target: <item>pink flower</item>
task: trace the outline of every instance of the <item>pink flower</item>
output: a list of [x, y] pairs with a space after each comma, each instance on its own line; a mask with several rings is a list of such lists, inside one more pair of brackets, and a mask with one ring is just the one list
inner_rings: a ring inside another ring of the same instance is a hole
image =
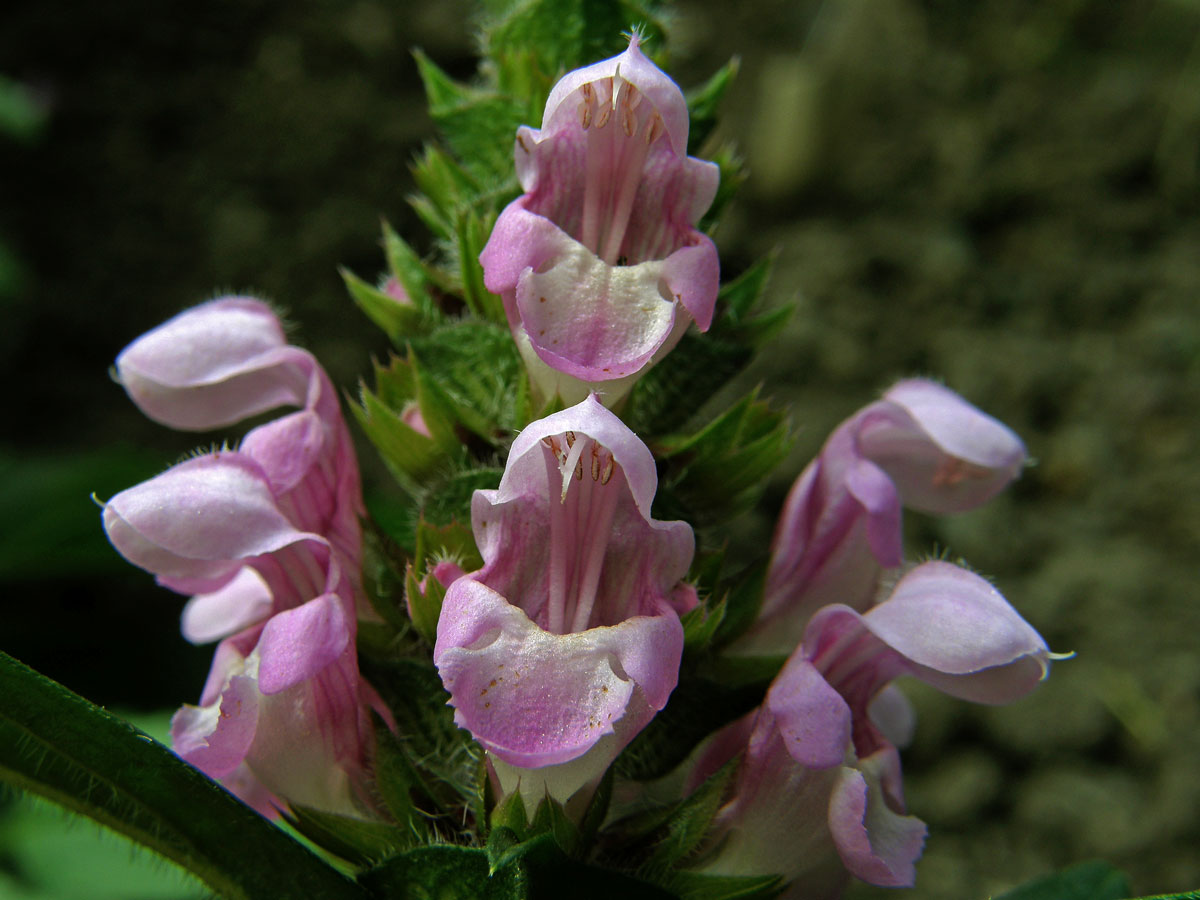
[[267, 814], [286, 801], [346, 813], [358, 811], [371, 732], [366, 704], [377, 702], [371, 689], [359, 679], [354, 644], [360, 589], [362, 500], [353, 448], [327, 375], [308, 352], [287, 345], [277, 319], [263, 303], [247, 298], [226, 298], [188, 310], [133, 343], [118, 358], [118, 374], [134, 401], [156, 420], [181, 428], [208, 429], [286, 404], [302, 408], [250, 431], [238, 449], [198, 456], [116, 496], [104, 506], [104, 525], [112, 543], [128, 560], [154, 573], [162, 585], [193, 596], [183, 611], [183, 634], [194, 643], [222, 639], [199, 707], [184, 707], [172, 721], [176, 752]]
[[762, 611], [756, 624], [734, 645], [735, 653], [788, 653], [795, 646], [811, 614], [828, 603], [843, 603], [863, 612], [875, 600], [883, 571], [903, 564], [901, 505], [928, 513], [954, 513], [969, 510], [987, 501], [1017, 476], [1026, 459], [1024, 445], [1006, 426], [975, 408], [947, 388], [926, 379], [904, 380], [836, 429], [813, 462], [802, 473], [789, 494], [776, 528]]
[[718, 166], [686, 156], [689, 117], [681, 90], [641, 53], [636, 35], [623, 54], [570, 73], [556, 84], [548, 99], [540, 131], [524, 126], [518, 130], [515, 151], [516, 170], [525, 193], [502, 212], [480, 257], [487, 288], [503, 298], [508, 321], [538, 393], [576, 403], [594, 389], [610, 406], [626, 393], [639, 374], [672, 349], [693, 320], [704, 331], [711, 323], [720, 275], [715, 245], [694, 227], [716, 195]]
[[980, 703], [1008, 703], [1028, 693], [1045, 675], [1050, 654], [1043, 640], [984, 579], [946, 562], [929, 562], [912, 569], [896, 586], [889, 598], [864, 614], [844, 605], [827, 606], [812, 618], [798, 647], [770, 688], [762, 708], [718, 735], [693, 773], [693, 783], [742, 752], [732, 799], [718, 815], [717, 852], [703, 867], [717, 874], [780, 874], [793, 885], [786, 897], [827, 898], [839, 896], [848, 874], [881, 886], [911, 886], [925, 837], [924, 823], [905, 814], [899, 759], [886, 718], [876, 708], [893, 678], [910, 675], [954, 696]]
[[599, 778], [617, 754], [666, 702], [676, 684], [684, 639], [678, 613], [696, 605], [695, 590], [681, 583], [695, 550], [691, 527], [682, 522], [659, 522], [648, 515], [658, 480], [650, 451], [592, 395], [580, 404], [529, 425], [514, 441], [499, 489], [475, 492], [471, 519], [484, 567], [454, 581], [446, 591], [433, 657], [455, 708], [455, 720], [486, 748], [505, 794], [519, 790], [534, 806], [547, 792], [563, 801]]

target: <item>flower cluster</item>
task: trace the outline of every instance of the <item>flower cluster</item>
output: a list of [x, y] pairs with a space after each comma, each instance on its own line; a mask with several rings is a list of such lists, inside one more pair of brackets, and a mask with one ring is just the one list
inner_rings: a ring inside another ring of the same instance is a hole
[[[685, 877], [778, 876], [791, 898], [836, 898], [851, 875], [878, 886], [911, 886], [927, 830], [905, 807], [899, 753], [913, 728], [913, 712], [893, 682], [906, 675], [965, 700], [998, 705], [1024, 696], [1046, 675], [1052, 655], [1042, 639], [985, 579], [947, 561], [905, 567], [902, 509], [952, 515], [984, 504], [1020, 474], [1027, 452], [1014, 433], [943, 386], [922, 378], [899, 382], [836, 429], [788, 494], [760, 580], [748, 566], [717, 588], [720, 552], [698, 556], [691, 524], [654, 518], [654, 505], [720, 532], [687, 504], [730, 471], [725, 499], [743, 497], [786, 451], [787, 425], [753, 396], [691, 436], [636, 434], [620, 416], [639, 377], [675, 348], [690, 325], [709, 330], [718, 300], [717, 250], [697, 225], [717, 194], [718, 166], [687, 156], [689, 111], [681, 90], [648, 60], [636, 35], [620, 55], [567, 74], [550, 91], [540, 129], [517, 130], [514, 164], [523, 192], [501, 212], [479, 259], [484, 285], [501, 299], [513, 347], [496, 304], [494, 323], [463, 322], [422, 292], [425, 263], [409, 252], [379, 289], [351, 288], [385, 311], [403, 308], [407, 357], [377, 368], [379, 397], [365, 392], [360, 418], [418, 507], [382, 568], [404, 569], [404, 596], [363, 593], [362, 499], [353, 447], [330, 380], [311, 355], [287, 343], [277, 318], [258, 300], [226, 297], [185, 312], [131, 344], [116, 361], [120, 381], [145, 414], [176, 429], [210, 430], [287, 405], [297, 410], [251, 430], [236, 449], [203, 453], [108, 501], [103, 523], [115, 548], [170, 589], [189, 595], [182, 631], [193, 642], [220, 641], [199, 705], [184, 707], [172, 720], [176, 752], [267, 814], [285, 806], [367, 817], [402, 832], [396, 844], [444, 835], [403, 818], [422, 800], [456, 806], [448, 829], [475, 830], [463, 844], [550, 820], [664, 822], [686, 811], [703, 784], [723, 791], [703, 822], [686, 821], [691, 846], [640, 871], [687, 870]], [[760, 672], [752, 700], [715, 712], [654, 775], [680, 765], [668, 807], [633, 785], [597, 791], [616, 759], [642, 732], [650, 754], [673, 739], [659, 714], [688, 677], [715, 690], [718, 679], [705, 669]], [[359, 674], [357, 619], [379, 613], [362, 650], [416, 665], [408, 680], [375, 682], [398, 714], [451, 737], [403, 756], [424, 735], [404, 734], [386, 745], [403, 773], [395, 785], [373, 770], [371, 710], [395, 720]], [[485, 374], [498, 341], [510, 355], [513, 382], [495, 391]], [[405, 692], [440, 678], [445, 694], [414, 699]], [[720, 322], [746, 325], [734, 299]], [[558, 410], [532, 422], [528, 402]], [[475, 405], [509, 406], [491, 419]]]
[[278, 319], [260, 300], [222, 298], [187, 311], [133, 342], [117, 359], [117, 375], [134, 402], [151, 418], [177, 429], [210, 430], [286, 404], [300, 409], [251, 430], [236, 449], [203, 453], [113, 497], [104, 507], [104, 526], [113, 545], [131, 562], [155, 574], [160, 585], [192, 596], [183, 613], [183, 635], [195, 643], [220, 640], [199, 705], [181, 708], [171, 723], [176, 752], [264, 813], [271, 814], [283, 802], [349, 814], [361, 809], [371, 729], [365, 703], [374, 699], [358, 672], [354, 642], [361, 595], [361, 489], [354, 451], [329, 377], [307, 351], [288, 345]]

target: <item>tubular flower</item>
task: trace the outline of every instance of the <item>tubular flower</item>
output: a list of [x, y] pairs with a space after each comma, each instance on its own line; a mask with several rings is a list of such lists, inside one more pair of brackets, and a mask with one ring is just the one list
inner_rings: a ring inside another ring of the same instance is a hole
[[659, 522], [648, 515], [658, 481], [650, 451], [594, 397], [530, 425], [514, 441], [499, 488], [475, 492], [472, 505], [473, 528], [484, 566], [454, 581], [446, 591], [433, 657], [455, 708], [455, 721], [485, 747], [505, 795], [519, 789], [526, 801], [535, 804], [548, 792], [562, 801], [599, 779], [614, 757], [666, 702], [676, 684], [684, 639], [679, 613], [696, 605], [695, 590], [681, 583], [695, 551], [692, 529], [684, 522]]
[[346, 813], [357, 811], [371, 727], [366, 708], [375, 695], [359, 677], [354, 647], [361, 561], [359, 473], [350, 440], [328, 377], [308, 352], [287, 345], [279, 322], [262, 302], [245, 298], [225, 298], [189, 310], [134, 342], [118, 357], [117, 372], [133, 400], [154, 419], [179, 428], [207, 429], [286, 404], [302, 408], [250, 431], [237, 450], [216, 451], [191, 459], [114, 497], [104, 506], [104, 526], [112, 543], [128, 560], [155, 574], [161, 585], [193, 596], [183, 611], [183, 634], [194, 643], [221, 640], [199, 707], [184, 707], [172, 721], [176, 752], [266, 814], [285, 801]]
[[538, 393], [576, 403], [594, 389], [609, 407], [623, 396], [639, 374], [672, 349], [693, 320], [702, 331], [710, 326], [718, 288], [719, 266], [715, 245], [694, 227], [715, 196], [719, 175], [717, 165], [686, 156], [689, 123], [686, 103], [679, 87], [642, 54], [636, 34], [623, 54], [567, 74], [550, 92], [540, 129], [519, 128], [514, 151], [517, 174], [525, 193], [503, 210], [480, 257], [487, 289], [502, 297], [510, 326]]
[[955, 513], [972, 509], [990, 499], [1017, 476], [1026, 458], [1024, 445], [1012, 431], [939, 384], [924, 379], [902, 381], [834, 430], [818, 456], [797, 479], [786, 500], [773, 541], [763, 607], [758, 621], [733, 648], [740, 653], [788, 653], [796, 645], [811, 614], [828, 603], [843, 603], [863, 612], [875, 600], [883, 571], [903, 563], [901, 520], [902, 505], [927, 513]]
[[803, 640], [772, 684], [762, 708], [718, 735], [693, 774], [693, 782], [741, 752], [732, 798], [717, 816], [717, 853], [703, 865], [708, 871], [724, 874], [779, 874], [793, 884], [786, 897], [807, 899], [838, 897], [849, 874], [880, 886], [912, 886], [926, 828], [918, 819], [905, 815], [899, 759], [885, 716], [877, 715], [877, 700], [888, 697], [887, 684], [900, 675], [911, 675], [953, 696], [981, 703], [1008, 703], [1026, 694], [1045, 676], [1051, 655], [1042, 639], [984, 579], [944, 561], [917, 566], [899, 581], [889, 598], [864, 614], [842, 604], [825, 607], [810, 620]]

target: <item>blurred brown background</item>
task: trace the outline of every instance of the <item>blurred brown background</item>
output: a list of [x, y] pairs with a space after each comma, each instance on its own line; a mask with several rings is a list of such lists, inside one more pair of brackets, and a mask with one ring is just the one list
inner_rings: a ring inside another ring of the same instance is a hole
[[[800, 433], [791, 469], [771, 485], [763, 513], [742, 523], [744, 542], [765, 538], [788, 483], [832, 427], [900, 376], [935, 375], [1022, 434], [1038, 464], [989, 508], [953, 520], [907, 519], [914, 556], [945, 547], [991, 577], [1057, 650], [1078, 651], [1035, 696], [1009, 709], [978, 709], [913, 689], [920, 713], [917, 741], [905, 757], [910, 806], [932, 829], [913, 899], [974, 900], [1066, 863], [1102, 856], [1126, 869], [1138, 894], [1200, 887], [1200, 588], [1200, 466], [1196, 462], [1200, 400], [1200, 193], [1200, 5], [1186, 0], [802, 0], [707, 4], [690, 0], [674, 6], [670, 71], [687, 88], [736, 53], [743, 65], [718, 138], [739, 144], [752, 176], [717, 238], [729, 273], [778, 248], [772, 299], [799, 307], [777, 349], [746, 377], [792, 409]], [[409, 48], [415, 45], [460, 77], [474, 70], [467, 3], [253, 2], [75, 4], [60, 0], [7, 11], [0, 33], [0, 73], [31, 89], [45, 120], [25, 137], [0, 137], [0, 360], [8, 386], [0, 448], [0, 575], [6, 603], [1, 646], [98, 702], [141, 708], [172, 707], [198, 693], [210, 651], [189, 649], [176, 634], [179, 603], [120, 562], [104, 542], [90, 491], [104, 497], [167, 466], [200, 440], [145, 422], [104, 374], [122, 345], [178, 310], [224, 290], [254, 291], [291, 309], [297, 335], [349, 390], [386, 344], [344, 297], [337, 264], [372, 278], [383, 265], [376, 242], [381, 214], [420, 247], [428, 244], [405, 205], [409, 159], [430, 130]]]

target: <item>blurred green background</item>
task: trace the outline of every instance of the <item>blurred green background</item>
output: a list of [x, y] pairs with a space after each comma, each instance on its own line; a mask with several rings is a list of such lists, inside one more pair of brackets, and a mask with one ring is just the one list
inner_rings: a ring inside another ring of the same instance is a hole
[[[736, 53], [743, 62], [718, 140], [737, 142], [751, 170], [745, 190], [717, 236], [728, 274], [777, 248], [774, 302], [799, 301], [783, 340], [744, 379], [793, 409], [800, 436], [791, 466], [770, 486], [763, 510], [740, 523], [741, 546], [761, 545], [789, 483], [831, 428], [899, 376], [932, 374], [1017, 429], [1037, 461], [1012, 490], [984, 510], [950, 520], [907, 519], [913, 555], [945, 547], [991, 577], [1057, 650], [1078, 651], [1034, 697], [1007, 709], [977, 709], [915, 689], [919, 735], [905, 758], [910, 806], [932, 829], [913, 900], [977, 899], [1069, 862], [1103, 856], [1127, 870], [1139, 894], [1200, 887], [1200, 463], [1200, 322], [1200, 3], [1183, 0], [750, 0], [734, 5], [687, 1], [673, 5], [669, 69], [686, 88]], [[383, 215], [420, 248], [429, 244], [406, 205], [411, 155], [431, 133], [409, 48], [418, 45], [455, 76], [474, 71], [469, 3], [303, 2], [47, 2], [6, 11], [0, 38], [0, 216], [0, 361], [8, 385], [0, 442], [0, 579], [6, 604], [0, 646], [95, 701], [137, 711], [171, 708], [197, 697], [211, 653], [177, 637], [178, 600], [120, 561], [104, 542], [94, 501], [159, 471], [195, 446], [239, 434], [177, 435], [144, 420], [105, 373], [126, 342], [183, 308], [227, 290], [252, 291], [290, 309], [297, 333], [348, 391], [387, 344], [346, 299], [337, 265], [371, 278], [382, 268], [377, 221]], [[23, 871], [27, 891], [37, 882], [11, 828], [0, 831], [0, 892]], [[152, 896], [183, 896], [176, 880]], [[388, 490], [371, 468], [370, 489]]]

